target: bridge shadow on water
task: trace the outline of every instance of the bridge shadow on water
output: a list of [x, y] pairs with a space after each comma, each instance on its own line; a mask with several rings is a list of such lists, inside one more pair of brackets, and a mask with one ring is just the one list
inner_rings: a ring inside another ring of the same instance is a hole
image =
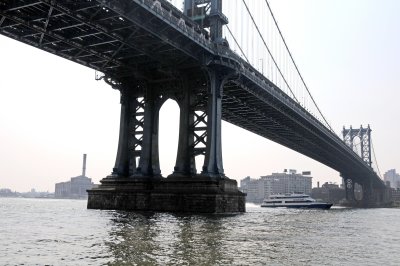
[[226, 225], [228, 219], [235, 219], [239, 214], [230, 214], [216, 215], [182, 214], [147, 212], [129, 212], [117, 211], [112, 213], [112, 217], [110, 220], [110, 237], [106, 243], [113, 258], [109, 265], [199, 265], [232, 264], [231, 252], [223, 249], [224, 246], [222, 242], [229, 229]]
[[[372, 253], [375, 245], [366, 245], [366, 240], [376, 239], [380, 233], [376, 226], [382, 222], [380, 216], [384, 217], [391, 213], [391, 209], [363, 209], [335, 207], [329, 210], [309, 210], [303, 209], [265, 208], [247, 204], [247, 213], [241, 214], [208, 215], [194, 214], [182, 214], [151, 212], [139, 212], [107, 211], [108, 222], [107, 231], [108, 236], [104, 243], [108, 257], [107, 265], [271, 265], [323, 265], [324, 261], [349, 263], [363, 260], [362, 254], [365, 249]], [[350, 252], [355, 257], [343, 258], [337, 256], [337, 252], [341, 249], [341, 245], [358, 247]], [[383, 255], [379, 253], [371, 254], [371, 261], [376, 261], [382, 259]], [[377, 219], [370, 219], [377, 214]]]
[[[279, 253], [286, 251], [285, 257], [290, 254], [290, 249], [296, 247], [296, 242], [290, 243], [290, 239], [297, 239], [302, 235], [310, 234], [309, 219], [314, 216], [336, 216], [338, 212], [345, 212], [350, 215], [354, 210], [350, 208], [334, 208], [330, 210], [310, 210], [276, 209], [261, 208], [255, 205], [249, 205], [247, 214], [183, 214], [152, 212], [138, 212], [110, 211], [109, 238], [105, 243], [109, 250], [111, 259], [108, 265], [225, 265], [272, 262], [281, 257]], [[262, 250], [264, 255], [258, 254], [257, 249]]]

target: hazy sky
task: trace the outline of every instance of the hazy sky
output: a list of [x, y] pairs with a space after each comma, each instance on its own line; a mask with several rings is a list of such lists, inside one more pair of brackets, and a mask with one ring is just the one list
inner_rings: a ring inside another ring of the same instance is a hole
[[[95, 81], [95, 72], [90, 69], [7, 38], [0, 35], [0, 188], [5, 187], [20, 191], [26, 191], [32, 188], [43, 191], [54, 191], [54, 184], [81, 174], [82, 154], [87, 153], [87, 175], [96, 183], [110, 173], [114, 164], [118, 141], [119, 119], [119, 92], [112, 89], [103, 82]], [[400, 50], [400, 0], [270, 0], [271, 6], [289, 46], [302, 73], [317, 102], [335, 131], [340, 133], [343, 125], [356, 127], [371, 124], [373, 142], [381, 173], [393, 168], [400, 168], [400, 162], [396, 150], [400, 148], [397, 138], [400, 131], [399, 118]], [[222, 127], [224, 167], [227, 176], [239, 180], [247, 176], [255, 177], [281, 171], [286, 168], [312, 171], [314, 185], [318, 181], [341, 182], [339, 174], [335, 171], [284, 147], [224, 122]], [[179, 117], [177, 104], [169, 100], [161, 109], [160, 124], [160, 161], [163, 175], [167, 177], [172, 172], [175, 160], [177, 145]]]

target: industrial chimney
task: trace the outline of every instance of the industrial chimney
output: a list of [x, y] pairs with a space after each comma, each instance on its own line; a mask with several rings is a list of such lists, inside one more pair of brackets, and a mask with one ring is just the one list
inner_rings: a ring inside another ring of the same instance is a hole
[[83, 155], [83, 163], [82, 172], [82, 176], [86, 176], [86, 156], [88, 155], [84, 154]]

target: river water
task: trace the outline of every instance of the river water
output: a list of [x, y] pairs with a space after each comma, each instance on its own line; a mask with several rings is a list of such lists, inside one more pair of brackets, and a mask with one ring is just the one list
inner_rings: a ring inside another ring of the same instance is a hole
[[248, 204], [246, 213], [235, 215], [191, 215], [164, 213], [134, 213], [114, 211], [86, 210], [86, 201], [76, 200], [0, 198], [0, 265], [380, 265], [400, 265], [400, 209], [360, 209], [334, 208], [330, 210], [318, 210], [270, 209]]

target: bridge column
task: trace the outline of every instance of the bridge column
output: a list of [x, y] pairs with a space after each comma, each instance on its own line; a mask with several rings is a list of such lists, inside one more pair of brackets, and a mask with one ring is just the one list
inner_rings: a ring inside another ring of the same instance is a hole
[[222, 179], [226, 178], [224, 174], [222, 155], [221, 130], [222, 112], [222, 97], [224, 78], [223, 74], [213, 69], [209, 69], [208, 73], [209, 75], [209, 87], [208, 96], [207, 113], [208, 117], [207, 126], [207, 137], [206, 150], [203, 169], [201, 175], [211, 177], [211, 178]]
[[139, 160], [139, 164], [133, 177], [137, 178], [142, 177], [155, 178], [153, 177], [160, 178], [161, 176], [161, 172], [159, 162], [159, 112], [161, 105], [160, 98], [155, 95], [152, 88], [147, 88], [146, 93], [144, 97], [145, 101], [144, 112], [143, 139], [141, 155]]
[[372, 206], [378, 202], [375, 201], [379, 199], [377, 198], [376, 197], [375, 192], [373, 188], [371, 180], [365, 180], [362, 185], [363, 196], [362, 201], [363, 201], [362, 203], [364, 207], [368, 207]]
[[131, 114], [130, 106], [131, 96], [128, 90], [125, 89], [120, 91], [121, 93], [121, 101], [120, 99], [121, 107], [120, 121], [119, 138], [118, 147], [115, 165], [113, 169], [111, 177], [127, 177], [129, 174], [129, 154], [128, 150], [129, 130], [129, 122]]
[[176, 161], [173, 174], [168, 177], [192, 177], [196, 175], [196, 167], [194, 149], [194, 112], [193, 108], [194, 96], [192, 91], [187, 87], [189, 82], [184, 82], [182, 90], [182, 94], [178, 102], [180, 109], [180, 117], [179, 132], [178, 149]]
[[346, 177], [344, 178], [345, 184], [345, 186], [346, 198], [349, 203], [349, 204], [353, 204], [355, 202], [354, 187], [354, 183], [352, 179]]
[[128, 88], [120, 89], [121, 97], [121, 103], [120, 126], [118, 147], [116, 159], [112, 173], [108, 178], [130, 177], [136, 170], [136, 158], [140, 157], [141, 153], [143, 126], [143, 118], [144, 98], [136, 96], [134, 92]]

